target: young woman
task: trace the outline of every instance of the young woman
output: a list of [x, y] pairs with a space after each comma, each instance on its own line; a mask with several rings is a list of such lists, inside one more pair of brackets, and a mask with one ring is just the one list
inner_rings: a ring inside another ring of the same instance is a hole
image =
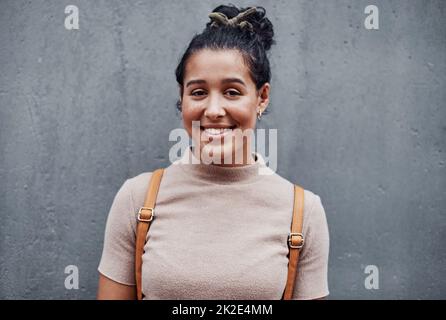
[[[180, 97], [178, 105], [182, 113], [184, 127], [194, 140], [195, 149], [188, 148], [182, 159], [165, 168], [156, 202], [156, 215], [150, 227], [142, 258], [142, 289], [145, 299], [281, 299], [287, 279], [288, 251], [287, 239], [290, 229], [293, 208], [294, 184], [275, 173], [259, 174], [261, 168], [265, 169], [265, 161], [259, 153], [250, 153], [251, 141], [249, 136], [240, 143], [234, 143], [237, 133], [255, 129], [257, 121], [268, 106], [270, 93], [270, 68], [267, 53], [273, 43], [273, 27], [263, 7], [243, 8], [222, 5], [214, 9], [203, 32], [193, 37], [176, 70], [176, 78], [179, 85]], [[138, 208], [143, 207], [151, 172], [145, 172], [124, 182], [113, 202], [107, 221], [103, 253], [99, 266], [100, 278], [97, 298], [102, 299], [135, 299], [135, 240]], [[329, 237], [325, 213], [319, 195], [304, 189], [303, 230], [305, 244], [301, 250], [293, 299], [317, 299], [328, 295], [327, 273]], [[198, 161], [203, 154], [212, 155], [212, 162]], [[198, 121], [198, 137], [193, 135], [193, 121]], [[236, 153], [243, 154], [242, 161], [235, 162]]]

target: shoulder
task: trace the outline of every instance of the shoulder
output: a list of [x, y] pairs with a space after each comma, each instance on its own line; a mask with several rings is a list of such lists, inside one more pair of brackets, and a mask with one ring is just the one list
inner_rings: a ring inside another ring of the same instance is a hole
[[322, 205], [322, 201], [320, 195], [310, 190], [306, 189], [304, 189], [304, 209], [310, 213], [314, 211], [314, 210], [318, 210], [320, 205]]
[[316, 193], [310, 190], [304, 189], [304, 225], [306, 219], [308, 223], [310, 220], [319, 224], [325, 222], [325, 211], [323, 206], [321, 197]]
[[128, 183], [130, 187], [137, 187], [141, 186], [145, 184], [147, 187], [147, 184], [151, 177], [152, 173], [153, 172], [143, 172], [135, 176], [131, 177], [127, 179], [126, 183]]
[[287, 188], [291, 189], [292, 197], [292, 201], [294, 204], [294, 192], [295, 186], [301, 187], [304, 191], [304, 195], [303, 226], [303, 230], [308, 232], [308, 229], [317, 229], [324, 228], [326, 224], [326, 217], [324, 208], [322, 204], [322, 200], [319, 194], [312, 190], [307, 189], [300, 183], [291, 181], [283, 177], [276, 173], [273, 178], [280, 182], [284, 185], [287, 184]]
[[320, 248], [328, 245], [329, 241], [329, 233], [326, 215], [324, 207], [322, 203], [321, 197], [316, 193], [312, 191], [304, 189], [304, 207], [303, 228], [303, 232], [305, 236], [307, 243], [311, 246]]
[[287, 199], [290, 199], [292, 206], [294, 201], [294, 187], [297, 186], [301, 187], [304, 191], [304, 227], [305, 225], [305, 220], [311, 219], [315, 218], [312, 216], [318, 216], [325, 215], [322, 204], [322, 200], [318, 193], [312, 190], [306, 189], [304, 186], [297, 182], [294, 182], [284, 177], [278, 173], [271, 171], [271, 174], [266, 176], [266, 181], [270, 187], [268, 191], [276, 195], [281, 194], [285, 194]]
[[127, 188], [131, 191], [132, 194], [137, 193], [139, 190], [144, 189], [144, 190], [147, 188], [153, 172], [151, 171], [146, 171], [148, 172], [143, 172], [131, 177], [126, 180], [125, 184], [127, 184]]
[[269, 176], [269, 183], [273, 183], [275, 187], [276, 186], [280, 185], [292, 192], [292, 197], [294, 200], [294, 187], [296, 186], [301, 187], [304, 191], [304, 215], [311, 215], [311, 211], [320, 211], [322, 206], [322, 202], [321, 198], [318, 193], [311, 190], [307, 189], [299, 183], [290, 181], [276, 172], [275, 172]]
[[147, 192], [148, 188], [153, 172], [154, 171], [146, 171], [148, 172], [143, 172], [135, 176], [128, 178], [125, 182], [126, 187], [134, 205], [136, 209], [143, 205]]

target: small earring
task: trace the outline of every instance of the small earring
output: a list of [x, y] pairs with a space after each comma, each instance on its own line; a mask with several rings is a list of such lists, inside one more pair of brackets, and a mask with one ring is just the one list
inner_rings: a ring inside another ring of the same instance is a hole
[[260, 109], [259, 112], [257, 114], [257, 118], [259, 121], [262, 115], [262, 111]]

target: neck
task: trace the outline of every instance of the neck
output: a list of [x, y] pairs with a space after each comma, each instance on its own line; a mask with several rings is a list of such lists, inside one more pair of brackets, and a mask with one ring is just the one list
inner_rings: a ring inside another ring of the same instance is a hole
[[[243, 148], [242, 161], [236, 161], [235, 154], [237, 152], [233, 152], [230, 156], [230, 157], [225, 158], [223, 154], [222, 155], [220, 159], [220, 163], [211, 162], [210, 165], [222, 167], [240, 167], [248, 165], [251, 165], [256, 163], [257, 159], [250, 150], [250, 145], [246, 144], [244, 144]], [[201, 158], [195, 151], [194, 155], [195, 153], [196, 158], [201, 159]], [[200, 152], [201, 154], [201, 149]]]
[[248, 165], [256, 163], [256, 158], [255, 160], [251, 153], [247, 158], [246, 160], [246, 157], [243, 157], [243, 162], [241, 163], [233, 163], [232, 161], [229, 163], [224, 163], [224, 161], [221, 162], [223, 163], [211, 163], [211, 165], [219, 166], [224, 167], [239, 167]]

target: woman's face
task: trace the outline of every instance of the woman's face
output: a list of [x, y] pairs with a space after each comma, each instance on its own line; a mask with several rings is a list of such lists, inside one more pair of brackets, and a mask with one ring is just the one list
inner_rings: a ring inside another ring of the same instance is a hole
[[[230, 165], [241, 165], [254, 162], [250, 153], [251, 147], [251, 141], [248, 129], [255, 130], [257, 112], [266, 108], [269, 101], [269, 83], [265, 83], [258, 91], [249, 74], [249, 70], [243, 60], [242, 56], [238, 50], [217, 50], [203, 49], [193, 54], [186, 63], [183, 91], [181, 101], [183, 124], [188, 133], [194, 140], [195, 145], [200, 147], [201, 158], [206, 155], [218, 160], [213, 164]], [[193, 121], [199, 121], [199, 128], [194, 129], [193, 135]], [[236, 153], [241, 154], [242, 164], [235, 157]], [[242, 138], [243, 133], [247, 136], [246, 140]], [[197, 138], [196, 132], [200, 132]]]

